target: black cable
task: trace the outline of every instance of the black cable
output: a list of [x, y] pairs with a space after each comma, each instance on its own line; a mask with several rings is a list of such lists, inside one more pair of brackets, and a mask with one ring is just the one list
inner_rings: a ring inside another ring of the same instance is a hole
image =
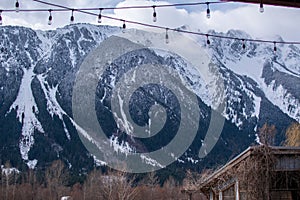
[[[78, 12], [90, 15], [99, 17], [99, 15], [88, 11], [96, 10], [100, 10], [127, 9], [132, 9], [151, 8], [151, 10], [155, 6], [155, 8], [160, 7], [170, 7], [189, 6], [214, 4], [225, 3], [229, 3], [224, 1], [220, 2], [203, 2], [187, 3], [167, 4], [161, 5], [141, 6], [114, 7], [92, 8], [72, 8], [61, 5], [56, 4], [47, 2], [40, 0], [32, 0], [45, 5], [56, 7], [56, 9], [24, 9], [20, 9], [19, 12], [48, 12], [51, 10], [51, 12], [64, 12], [69, 11]], [[243, 42], [243, 45], [246, 41], [253, 42], [261, 43], [290, 44], [299, 45], [300, 42], [294, 41], [278, 41], [270, 40], [254, 39], [242, 38], [212, 34], [203, 33], [184, 30], [181, 30], [177, 28], [173, 28], [144, 23], [135, 21], [128, 20], [107, 16], [101, 14], [101, 18], [106, 18], [112, 20], [124, 22], [141, 26], [158, 29], [174, 31], [182, 33], [190, 34], [208, 37], [213, 37], [217, 38], [226, 39], [238, 40]], [[15, 12], [15, 9], [2, 9], [0, 13], [7, 12]]]
[[[95, 11], [100, 9], [102, 10], [106, 10], [125, 9], [138, 9], [153, 8], [153, 6], [157, 7], [155, 8], [164, 7], [173, 7], [192, 6], [200, 5], [213, 4], [223, 4], [228, 3], [230, 2], [221, 1], [223, 2], [217, 1], [218, 2], [213, 1], [213, 2], [208, 1], [206, 2], [200, 2], [186, 3], [166, 4], [156, 5], [142, 6], [134, 6], [114, 7], [105, 7], [81, 8], [73, 8], [74, 11], [80, 11], [78, 10], [85, 11]], [[18, 11], [23, 12], [42, 12], [50, 10], [48, 9], [21, 9]], [[67, 11], [71, 9], [66, 8], [62, 8], [60, 9], [51, 9], [54, 11]], [[2, 9], [3, 12], [15, 12], [15, 9]], [[42, 1], [35, 1], [37, 2], [54, 6], [50, 3], [49, 3]], [[32, 0], [34, 1], [36, 0]]]

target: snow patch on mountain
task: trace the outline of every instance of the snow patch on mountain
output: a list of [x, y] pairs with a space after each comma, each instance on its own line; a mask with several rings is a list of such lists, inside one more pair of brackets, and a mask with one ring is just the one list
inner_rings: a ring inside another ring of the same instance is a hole
[[128, 144], [130, 143], [122, 141], [121, 144], [118, 140], [118, 137], [114, 136], [111, 136], [109, 140], [110, 144], [110, 145], [114, 150], [114, 151], [118, 153], [122, 153], [126, 155], [126, 156], [131, 153], [133, 153], [136, 151]]
[[187, 161], [192, 163], [193, 164], [197, 164], [199, 161], [200, 160], [194, 159], [191, 157], [187, 157], [187, 159], [186, 157]]
[[145, 154], [141, 154], [140, 156], [143, 162], [145, 162], [147, 164], [152, 166], [161, 168], [165, 168], [166, 167], [155, 160], [149, 157], [144, 155]]
[[32, 159], [34, 160], [30, 160], [27, 162], [27, 166], [31, 169], [34, 169], [36, 166], [38, 162], [38, 160], [36, 159]]
[[19, 91], [18, 95], [16, 99], [9, 109], [8, 113], [13, 110], [17, 110], [17, 116], [19, 120], [22, 125], [22, 131], [20, 140], [19, 144], [20, 150], [21, 155], [24, 160], [28, 161], [28, 154], [34, 142], [34, 138], [33, 136], [35, 129], [42, 133], [44, 133], [43, 127], [35, 115], [39, 112], [34, 98], [31, 87], [31, 83], [35, 75], [33, 72], [33, 68], [32, 67], [28, 69], [22, 68], [24, 73]]
[[41, 48], [37, 49], [40, 55], [44, 55], [42, 57], [46, 58], [46, 59], [50, 57], [51, 55], [50, 51], [52, 50], [52, 46], [54, 43], [54, 38], [52, 38], [46, 35], [46, 33], [42, 31], [38, 30], [36, 32], [37, 37], [41, 42], [39, 46]]
[[256, 116], [258, 120], [260, 112], [261, 101], [261, 97], [257, 97], [256, 95], [252, 95], [254, 106], [255, 104], [253, 115], [252, 113], [252, 117], [255, 116]]
[[72, 41], [68, 39], [65, 39], [67, 46], [69, 50], [70, 55], [70, 59], [73, 67], [75, 67], [77, 63], [76, 60], [77, 60], [77, 56], [75, 52], [75, 48], [77, 47], [72, 46]]
[[[265, 83], [264, 78], [262, 78], [262, 72], [266, 58], [261, 56], [262, 57], [256, 57], [252, 58], [244, 56], [238, 61], [227, 61], [226, 66], [233, 71], [238, 74], [249, 77], [253, 80], [258, 84], [258, 88], [262, 90], [267, 98], [275, 105], [279, 107], [282, 111], [298, 121], [300, 121], [300, 110], [299, 108], [300, 104], [299, 99], [295, 98], [295, 96], [287, 91], [282, 85], [276, 85], [275, 80], [269, 85]], [[286, 67], [287, 63], [281, 64], [276, 61], [272, 62], [274, 69], [279, 71], [293, 76], [300, 77], [297, 73], [290, 70], [290, 67], [294, 60], [287, 62], [291, 65], [287, 66]], [[259, 97], [250, 92], [249, 95], [253, 97], [253, 102], [255, 106], [255, 116], [259, 116], [260, 106], [261, 97]], [[289, 52], [288, 48], [283, 48], [283, 52]], [[271, 62], [270, 57], [267, 61]]]
[[13, 167], [6, 167], [3, 165], [1, 165], [1, 174], [7, 176], [11, 175], [12, 174], [18, 174], [21, 172], [19, 170]]
[[[259, 117], [260, 113], [260, 103], [262, 98], [265, 97], [275, 105], [279, 107], [282, 111], [290, 116], [290, 117], [299, 121], [299, 102], [300, 100], [295, 93], [291, 93], [287, 88], [294, 87], [299, 88], [299, 85], [289, 85], [292, 83], [282, 80], [279, 81], [284, 84], [278, 84], [276, 79], [280, 79], [279, 75], [274, 75], [274, 80], [271, 84], [267, 83], [263, 77], [263, 71], [266, 63], [272, 63], [272, 68], [273, 72], [277, 71], [283, 74], [290, 75], [294, 77], [300, 78], [300, 69], [299, 65], [300, 59], [300, 51], [297, 45], [277, 45], [278, 50], [274, 53], [272, 45], [247, 42], [245, 49], [241, 48], [242, 44], [240, 41], [226, 40], [216, 40], [212, 44], [213, 53], [222, 64], [224, 68], [231, 70], [233, 72], [226, 72], [226, 73], [240, 75], [243, 80], [239, 80], [239, 90], [227, 88], [227, 95], [229, 90], [230, 91], [227, 109], [229, 113], [224, 112], [223, 115], [230, 120], [232, 116], [232, 121], [238, 125], [240, 121], [236, 115], [235, 117], [235, 108], [230, 108], [230, 101], [235, 102], [233, 101], [239, 102], [238, 96], [243, 90], [252, 101], [254, 106], [254, 110], [249, 117], [254, 116]], [[248, 38], [247, 34], [241, 31], [231, 30], [224, 35], [244, 38]], [[247, 77], [253, 80], [252, 84], [242, 77]], [[230, 76], [226, 77], [224, 81], [228, 81]], [[281, 40], [283, 39], [277, 36], [276, 40]], [[244, 87], [245, 83], [249, 87]]]
[[107, 163], [103, 161], [98, 159], [95, 155], [92, 155], [93, 158], [96, 166], [107, 166]]
[[269, 85], [265, 84], [263, 85], [263, 89], [265, 92], [267, 97], [285, 113], [287, 114], [291, 117], [299, 122], [300, 122], [300, 103], [299, 99], [297, 99], [290, 93], [281, 85], [276, 85], [274, 79]]
[[116, 112], [113, 113], [117, 124], [117, 127], [123, 131], [124, 131], [128, 134], [132, 134], [134, 129], [132, 125], [127, 118], [127, 117], [124, 110], [123, 105], [124, 107], [124, 102], [119, 93], [119, 90], [117, 96], [119, 101], [120, 111], [121, 116], [119, 118]]
[[51, 87], [46, 80], [45, 76], [41, 74], [37, 76], [40, 83], [46, 99], [47, 103], [47, 109], [49, 113], [52, 117], [52, 119], [54, 115], [57, 115], [61, 121], [62, 121], [65, 132], [68, 139], [69, 141], [71, 138], [69, 132], [63, 119], [63, 115], [67, 115], [66, 113], [61, 107], [56, 98], [56, 96], [58, 89], [58, 85]]
[[234, 72], [240, 75], [249, 77], [250, 78], [257, 82], [259, 82], [260, 79], [262, 74], [263, 62], [260, 60], [255, 58], [251, 58], [246, 56], [244, 56], [239, 59], [240, 60], [233, 61], [227, 60], [225, 64], [226, 66], [227, 67]]

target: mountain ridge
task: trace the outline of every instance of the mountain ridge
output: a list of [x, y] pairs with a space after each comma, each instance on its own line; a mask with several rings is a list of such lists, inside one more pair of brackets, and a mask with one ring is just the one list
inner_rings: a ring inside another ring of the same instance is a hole
[[[1, 27], [0, 31], [3, 39], [0, 43], [1, 52], [0, 57], [1, 62], [0, 71], [0, 97], [1, 145], [5, 150], [0, 151], [2, 160], [14, 160], [14, 166], [22, 166], [25, 162], [28, 167], [33, 168], [60, 157], [76, 169], [85, 170], [95, 165], [95, 161], [82, 144], [77, 134], [76, 125], [72, 118], [72, 88], [80, 66], [87, 54], [95, 49], [104, 40], [122, 31], [119, 27], [99, 26], [84, 24], [76, 24], [55, 30], [47, 31], [34, 31], [29, 28], [17, 27]], [[277, 144], [283, 140], [286, 127], [293, 121], [300, 121], [300, 80], [299, 76], [300, 70], [297, 64], [300, 59], [300, 49], [293, 45], [279, 47], [275, 55], [271, 46], [263, 44], [247, 43], [245, 50], [239, 41], [211, 38], [211, 45], [207, 46], [206, 40], [197, 38], [200, 47], [206, 48], [212, 58], [211, 62], [215, 65], [224, 81], [226, 108], [222, 114], [226, 119], [226, 124], [219, 140], [212, 154], [220, 153], [222, 148], [227, 149], [223, 160], [238, 152], [256, 140], [257, 128], [266, 122], [275, 124], [278, 128]], [[193, 73], [183, 59], [172, 54], [155, 50], [147, 53], [143, 59], [146, 61], [150, 55], [159, 63], [163, 63], [178, 71], [185, 80], [189, 80], [191, 88], [198, 96], [203, 118], [199, 123], [199, 130], [194, 142], [185, 154], [176, 161], [178, 165], [185, 165], [189, 162], [192, 166], [200, 162], [197, 152], [203, 143], [210, 115], [209, 97], [204, 97], [205, 93], [199, 88], [205, 88], [199, 77]], [[111, 141], [116, 145], [134, 145], [132, 140], [123, 134], [111, 137]], [[249, 37], [245, 32], [231, 30], [225, 35]], [[149, 117], [146, 112], [144, 118], [146, 124]], [[235, 139], [243, 142], [237, 146]], [[240, 138], [235, 138], [236, 133], [240, 133]], [[236, 150], [232, 147], [228, 147], [229, 144], [236, 146]], [[156, 36], [149, 33], [149, 38]], [[122, 144], [121, 137], [126, 138]], [[212, 159], [213, 156], [209, 156], [205, 159]], [[140, 32], [142, 38], [145, 32]], [[12, 146], [14, 151], [9, 152]]]

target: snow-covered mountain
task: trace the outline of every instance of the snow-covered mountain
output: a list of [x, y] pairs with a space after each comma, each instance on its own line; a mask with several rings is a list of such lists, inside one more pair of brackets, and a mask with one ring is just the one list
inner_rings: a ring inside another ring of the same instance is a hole
[[[97, 89], [95, 104], [99, 122], [104, 124], [105, 131], [116, 151], [126, 152], [135, 151], [152, 151], [165, 145], [173, 138], [180, 121], [180, 109], [176, 103], [176, 99], [170, 92], [155, 85], [149, 85], [137, 91], [130, 101], [134, 104], [129, 108], [134, 121], [141, 125], [150, 124], [148, 112], [150, 107], [157, 103], [164, 106], [168, 111], [165, 130], [163, 139], [150, 140], [127, 137], [125, 132], [129, 130], [116, 123], [109, 102], [115, 85], [123, 74], [138, 64], [158, 64], [165, 65], [177, 71], [182, 79], [186, 81], [190, 90], [198, 96], [200, 112], [199, 130], [193, 143], [184, 155], [176, 161], [181, 165], [213, 165], [214, 159], [219, 158], [223, 160], [238, 152], [256, 140], [256, 131], [263, 123], [268, 122], [276, 125], [279, 134], [277, 139], [279, 143], [283, 138], [283, 131], [293, 121], [300, 121], [300, 48], [293, 45], [277, 46], [277, 53], [273, 52], [273, 46], [267, 44], [247, 43], [244, 50], [240, 41], [215, 38], [211, 38], [211, 45], [206, 45], [206, 38], [193, 38], [198, 42], [199, 46], [206, 49], [211, 58], [211, 62], [215, 67], [206, 69], [207, 73], [212, 74], [215, 69], [224, 84], [224, 100], [227, 104], [221, 114], [226, 118], [225, 125], [218, 143], [211, 153], [205, 159], [209, 161], [201, 164], [202, 160], [198, 158], [198, 152], [203, 142], [209, 124], [213, 102], [218, 94], [218, 89], [215, 93], [207, 94], [208, 87], [200, 74], [195, 73], [193, 69], [187, 61], [175, 54], [151, 48], [125, 55], [120, 59], [110, 64], [100, 80]], [[120, 28], [85, 24], [76, 24], [52, 31], [35, 31], [28, 28], [7, 26], [0, 28], [1, 37], [0, 44], [0, 153], [2, 161], [11, 160], [16, 167], [25, 163], [31, 168], [41, 166], [59, 157], [66, 161], [70, 168], [87, 169], [97, 161], [83, 146], [76, 130], [80, 128], [73, 119], [72, 106], [72, 91], [77, 72], [85, 57], [106, 39], [121, 32]], [[164, 40], [157, 38], [159, 34], [135, 30], [137, 39], [146, 40], [154, 46]], [[246, 38], [251, 37], [242, 31], [232, 30], [222, 35]]]
[[[281, 45], [275, 53], [273, 50], [273, 46], [269, 44], [262, 44], [252, 43], [246, 44], [246, 49], [242, 49], [242, 45], [239, 41], [225, 40], [214, 40], [212, 49], [219, 54], [214, 53], [217, 62], [225, 66], [221, 68], [224, 72], [233, 72], [239, 81], [240, 89], [248, 94], [248, 96], [252, 96], [254, 101], [255, 107], [254, 116], [255, 114], [258, 118], [261, 113], [260, 110], [260, 103], [262, 96], [263, 96], [282, 111], [299, 122], [300, 118], [299, 107], [299, 92], [300, 84], [299, 80], [300, 76], [299, 59], [300, 52], [298, 47], [293, 45]], [[251, 38], [248, 35], [240, 31], [230, 31], [225, 35], [243, 38]], [[280, 37], [276, 40], [282, 40]]]

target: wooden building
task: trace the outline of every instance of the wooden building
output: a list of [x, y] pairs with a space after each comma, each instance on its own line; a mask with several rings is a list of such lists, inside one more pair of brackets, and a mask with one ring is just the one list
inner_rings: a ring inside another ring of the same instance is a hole
[[258, 146], [250, 147], [217, 171], [216, 171], [201, 182], [200, 187], [200, 191], [206, 195], [209, 200], [260, 200], [300, 200], [300, 148], [282, 147], [269, 147], [261, 145], [263, 146]]

